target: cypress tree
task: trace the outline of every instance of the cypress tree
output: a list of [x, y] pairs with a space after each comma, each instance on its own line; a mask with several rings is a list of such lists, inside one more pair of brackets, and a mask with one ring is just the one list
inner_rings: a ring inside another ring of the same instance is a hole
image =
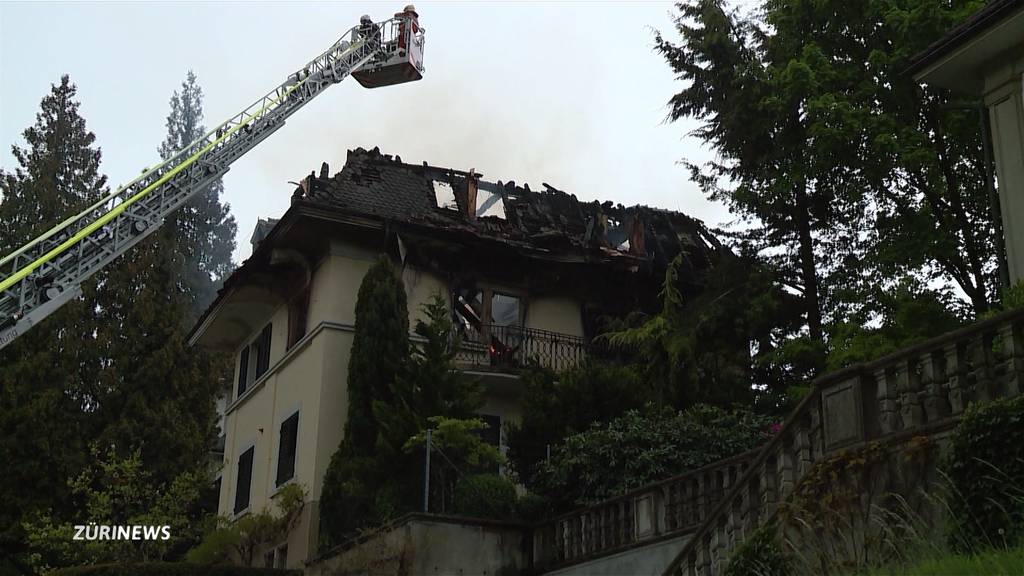
[[373, 522], [376, 518], [378, 491], [374, 453], [379, 427], [373, 415], [374, 400], [392, 403], [391, 387], [402, 372], [409, 355], [407, 298], [395, 267], [387, 256], [381, 256], [375, 265], [368, 270], [360, 286], [355, 311], [355, 330], [348, 368], [348, 407], [343, 440], [332, 458], [326, 471], [320, 503], [321, 541], [326, 544], [338, 542], [355, 530]]
[[[9, 464], [0, 479], [3, 504], [0, 508], [0, 574], [8, 570], [25, 570], [26, 547], [21, 523], [34, 513], [46, 511], [57, 517], [69, 518], [71, 507], [66, 480], [83, 465], [86, 455], [82, 439], [87, 436], [84, 419], [86, 412], [95, 406], [95, 390], [87, 384], [94, 381], [96, 365], [93, 346], [94, 310], [90, 303], [96, 280], [83, 287], [87, 298], [72, 301], [0, 352], [0, 460]], [[0, 170], [0, 253], [8, 253], [106, 193], [106, 178], [99, 172], [101, 153], [79, 110], [75, 86], [66, 74], [43, 99], [34, 124], [22, 133], [27, 146], [11, 146], [17, 166], [12, 173]]]

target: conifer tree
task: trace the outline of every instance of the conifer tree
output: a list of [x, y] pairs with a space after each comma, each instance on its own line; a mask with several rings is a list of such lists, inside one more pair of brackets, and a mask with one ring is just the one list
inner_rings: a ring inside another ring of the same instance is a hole
[[[217, 287], [234, 267], [231, 259], [237, 227], [227, 204], [222, 204], [223, 184], [219, 179], [195, 195], [167, 221], [168, 231], [173, 232], [175, 246], [184, 256], [182, 264], [182, 280], [186, 285], [191, 307], [190, 320], [196, 319], [214, 299]], [[203, 122], [203, 94], [195, 75], [190, 69], [179, 91], [175, 91], [170, 100], [170, 112], [166, 120], [167, 136], [159, 148], [160, 157], [166, 160], [207, 132]]]
[[[99, 410], [102, 422], [101, 437], [118, 446], [121, 457], [140, 448], [142, 461], [153, 473], [151, 479], [156, 484], [170, 484], [178, 475], [205, 467], [214, 433], [215, 403], [227, 365], [225, 358], [187, 343], [188, 333], [201, 310], [213, 297], [216, 282], [229, 272], [235, 225], [219, 200], [220, 182], [201, 192], [112, 268], [98, 298], [102, 323], [97, 337], [106, 361], [99, 387], [104, 391]], [[180, 91], [172, 95], [167, 123], [168, 135], [158, 150], [163, 158], [172, 156], [176, 148], [185, 146], [203, 133], [201, 92], [194, 74], [189, 73]]]
[[381, 502], [375, 502], [380, 495], [375, 484], [377, 467], [373, 457], [379, 429], [373, 414], [374, 401], [392, 403], [391, 388], [402, 372], [409, 355], [407, 298], [395, 267], [387, 256], [381, 256], [365, 275], [359, 290], [355, 312], [355, 330], [348, 368], [348, 408], [343, 440], [332, 457], [325, 475], [320, 503], [321, 539], [322, 543], [336, 543], [359, 528], [366, 526], [375, 520]]
[[[83, 287], [87, 297], [69, 303], [0, 352], [0, 459], [8, 465], [0, 480], [3, 504], [0, 508], [0, 570], [24, 570], [26, 547], [21, 523], [31, 514], [44, 511], [56, 517], [66, 518], [70, 508], [66, 479], [74, 474], [85, 461], [85, 412], [95, 406], [95, 390], [88, 384], [95, 381], [95, 354], [92, 346], [94, 322], [92, 305], [88, 303], [95, 281]], [[17, 165], [13, 172], [0, 172], [0, 253], [6, 254], [106, 193], [106, 178], [99, 173], [101, 153], [79, 110], [75, 86], [66, 74], [43, 99], [34, 124], [22, 133], [27, 146], [11, 147]]]

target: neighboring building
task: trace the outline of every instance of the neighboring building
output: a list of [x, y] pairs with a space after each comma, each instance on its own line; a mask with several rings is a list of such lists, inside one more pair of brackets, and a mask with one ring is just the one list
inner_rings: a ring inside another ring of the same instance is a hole
[[1024, 281], [1024, 0], [995, 0], [990, 2], [916, 58], [909, 71], [917, 81], [981, 99], [988, 110], [992, 131], [993, 150], [998, 178], [999, 201], [1010, 283]]
[[408, 298], [411, 325], [423, 317], [421, 305], [437, 292], [448, 300], [463, 343], [459, 367], [481, 379], [488, 395], [481, 413], [491, 425], [494, 443], [503, 445], [502, 424], [519, 419], [517, 370], [528, 357], [561, 369], [583, 360], [599, 315], [655, 308], [666, 265], [679, 254], [684, 254], [683, 276], [694, 291], [699, 273], [710, 266], [721, 247], [703, 224], [682, 214], [650, 208], [579, 202], [576, 197], [547, 186], [543, 193], [509, 183], [483, 181], [476, 173], [404, 163], [398, 158], [360, 149], [349, 152], [344, 170], [330, 177], [327, 165], [303, 180], [293, 196], [291, 208], [277, 221], [260, 221], [253, 236], [253, 255], [231, 275], [192, 332], [190, 342], [235, 355], [234, 389], [224, 410], [223, 475], [218, 512], [233, 518], [266, 507], [282, 486], [295, 481], [307, 488], [309, 501], [295, 531], [274, 549], [257, 555], [268, 562], [298, 568], [315, 553], [322, 477], [342, 438], [347, 408], [347, 373], [357, 293], [364, 274], [380, 253], [389, 255], [399, 264]]

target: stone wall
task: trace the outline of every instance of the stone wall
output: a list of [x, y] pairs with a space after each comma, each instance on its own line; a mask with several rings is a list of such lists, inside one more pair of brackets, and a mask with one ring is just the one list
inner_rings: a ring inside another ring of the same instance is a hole
[[527, 569], [526, 526], [492, 521], [421, 514], [409, 514], [372, 533], [342, 545], [312, 560], [305, 568], [305, 576], [369, 576], [380, 575], [397, 576], [438, 574], [449, 575], [474, 575], [515, 576]]

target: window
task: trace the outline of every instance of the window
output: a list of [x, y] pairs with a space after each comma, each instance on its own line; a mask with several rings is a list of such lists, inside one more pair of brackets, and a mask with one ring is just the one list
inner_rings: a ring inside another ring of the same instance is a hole
[[271, 343], [272, 324], [268, 324], [263, 329], [258, 337], [251, 343], [243, 348], [240, 352], [238, 378], [238, 389], [237, 396], [240, 397], [254, 381], [258, 380], [269, 368], [270, 349]]
[[299, 413], [297, 412], [282, 422], [280, 429], [280, 441], [277, 467], [276, 484], [278, 487], [293, 477], [294, 475], [296, 453], [298, 420]]
[[238, 469], [234, 509], [234, 513], [238, 514], [249, 507], [250, 493], [254, 452], [254, 445], [241, 454], [238, 461]]
[[519, 299], [513, 296], [493, 292], [491, 304], [491, 312], [492, 324], [500, 326], [517, 326], [521, 324], [520, 308]]
[[306, 334], [307, 326], [309, 301], [310, 293], [307, 287], [300, 294], [293, 298], [289, 304], [288, 317], [288, 333], [286, 349], [291, 349], [293, 345], [299, 341]]

